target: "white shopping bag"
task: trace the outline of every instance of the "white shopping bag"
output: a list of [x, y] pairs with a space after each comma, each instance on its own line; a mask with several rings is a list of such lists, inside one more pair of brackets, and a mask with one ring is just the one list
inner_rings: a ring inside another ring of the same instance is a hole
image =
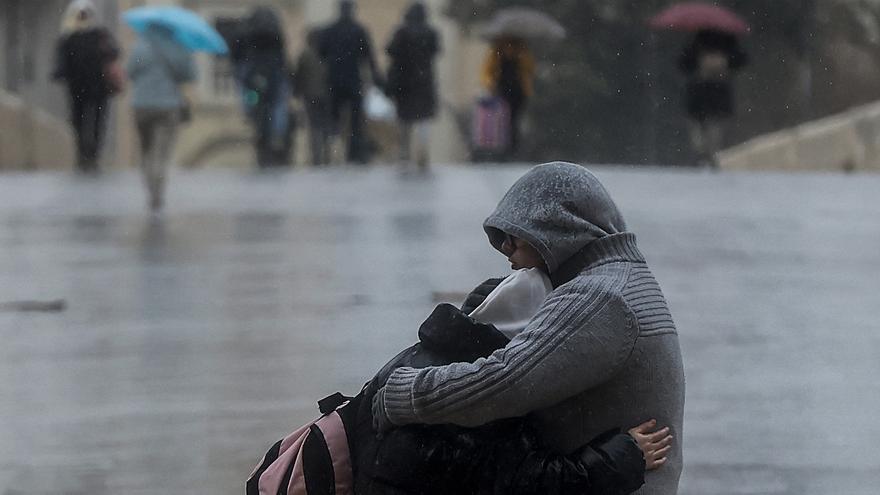
[[367, 91], [364, 104], [366, 115], [369, 120], [391, 122], [396, 119], [396, 109], [394, 104], [377, 86], [371, 86]]

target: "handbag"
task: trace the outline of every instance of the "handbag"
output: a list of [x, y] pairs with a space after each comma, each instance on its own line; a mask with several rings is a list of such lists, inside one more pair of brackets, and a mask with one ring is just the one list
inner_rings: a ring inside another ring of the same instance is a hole
[[124, 91], [125, 87], [125, 74], [121, 64], [117, 58], [112, 61], [107, 63], [104, 68], [103, 75], [107, 91], [109, 95], [115, 95]]

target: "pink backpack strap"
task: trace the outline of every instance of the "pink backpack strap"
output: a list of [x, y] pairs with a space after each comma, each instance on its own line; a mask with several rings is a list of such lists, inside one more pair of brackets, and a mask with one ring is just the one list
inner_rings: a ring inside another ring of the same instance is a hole
[[335, 476], [336, 495], [349, 495], [353, 494], [353, 471], [348, 441], [344, 424], [340, 416], [336, 411], [318, 421], [318, 425], [324, 434], [325, 439], [332, 459]]
[[[323, 436], [332, 463], [335, 495], [353, 495], [353, 480], [351, 459], [345, 427], [339, 414], [335, 411], [317, 420], [315, 425]], [[308, 495], [305, 482], [305, 475], [303, 466], [304, 456], [299, 454], [296, 459], [288, 490], [288, 495]]]
[[281, 485], [286, 481], [285, 476], [290, 472], [288, 468], [294, 460], [300, 458], [299, 453], [303, 444], [309, 433], [309, 428], [315, 423], [313, 422], [300, 428], [286, 437], [282, 443], [279, 457], [264, 471], [259, 480], [259, 495], [276, 495]]

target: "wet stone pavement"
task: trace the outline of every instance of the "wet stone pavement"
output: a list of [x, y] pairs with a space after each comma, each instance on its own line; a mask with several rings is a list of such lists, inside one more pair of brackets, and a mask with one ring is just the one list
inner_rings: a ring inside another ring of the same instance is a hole
[[[490, 249], [479, 224], [525, 167], [475, 168], [448, 165], [425, 179], [401, 178], [388, 167], [322, 170], [262, 175], [227, 171], [180, 172], [172, 177], [168, 209], [161, 219], [146, 215], [138, 176], [128, 172], [89, 179], [62, 174], [0, 175], [0, 302], [65, 300], [66, 308], [57, 312], [19, 311], [0, 305], [0, 494], [240, 494], [246, 476], [273, 441], [316, 414], [315, 400], [333, 391], [353, 392], [398, 349], [413, 342], [418, 325], [438, 301], [455, 298], [486, 277], [507, 272], [505, 260]], [[704, 173], [698, 171], [596, 167], [622, 209], [663, 286], [680, 330], [688, 384], [684, 442], [686, 461], [682, 494], [876, 494], [880, 485], [880, 420], [880, 332], [874, 312], [880, 305], [880, 175]]]

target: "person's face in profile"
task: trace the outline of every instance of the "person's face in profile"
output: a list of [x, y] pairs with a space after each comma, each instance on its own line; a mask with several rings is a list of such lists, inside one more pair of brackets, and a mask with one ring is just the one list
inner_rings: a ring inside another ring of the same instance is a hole
[[507, 256], [513, 270], [517, 270], [525, 268], [539, 268], [546, 273], [546, 266], [539, 252], [527, 242], [519, 238], [507, 234], [501, 246], [502, 253]]

